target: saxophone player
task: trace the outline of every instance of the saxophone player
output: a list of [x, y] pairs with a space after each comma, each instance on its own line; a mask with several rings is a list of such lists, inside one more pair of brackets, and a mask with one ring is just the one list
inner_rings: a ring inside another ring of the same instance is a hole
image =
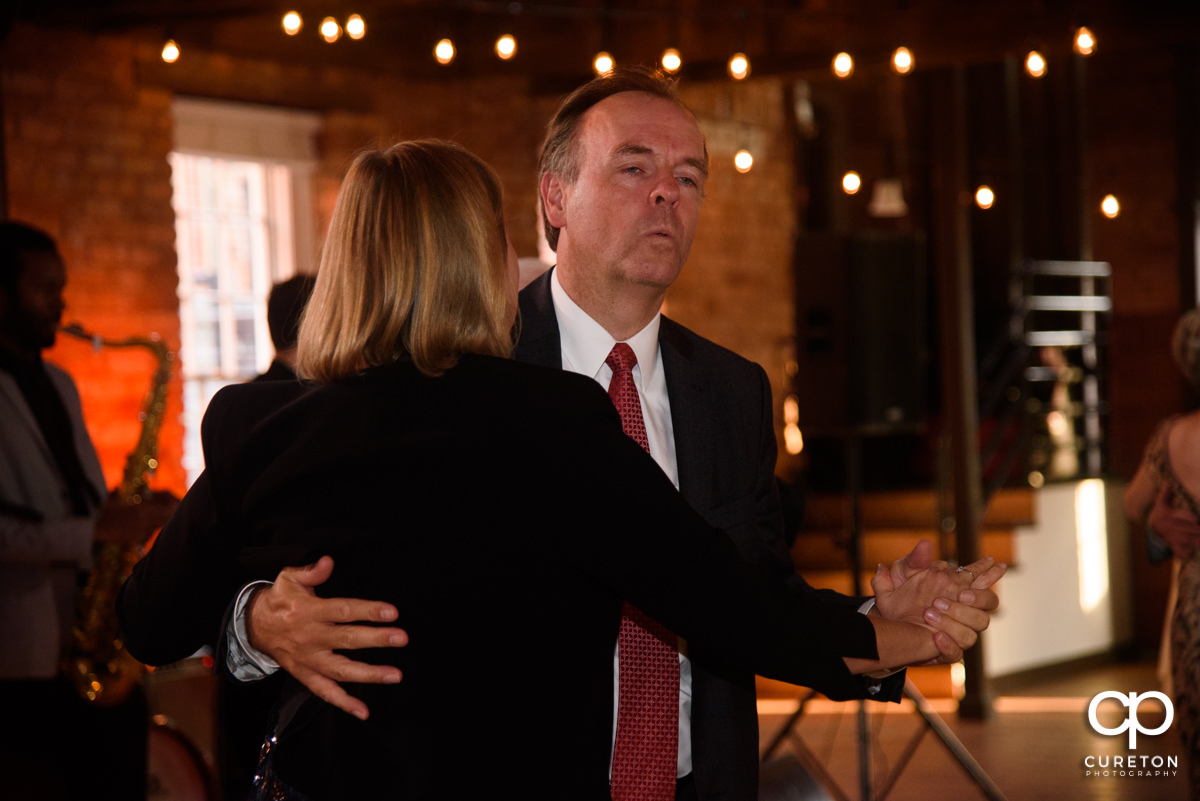
[[145, 539], [168, 519], [178, 500], [164, 492], [143, 505], [130, 506], [106, 491], [101, 467], [83, 420], [78, 391], [68, 373], [42, 360], [42, 351], [53, 346], [65, 306], [66, 267], [51, 236], [22, 223], [4, 222], [0, 224], [0, 692], [4, 724], [0, 729], [0, 772], [14, 798], [145, 798], [147, 714], [140, 690], [122, 705], [108, 708], [89, 706], [59, 674], [60, 661], [70, 640], [79, 575], [89, 567], [95, 542], [133, 542]]

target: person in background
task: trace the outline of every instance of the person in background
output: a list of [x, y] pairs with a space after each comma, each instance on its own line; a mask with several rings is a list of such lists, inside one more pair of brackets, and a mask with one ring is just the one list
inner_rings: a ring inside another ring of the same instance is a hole
[[268, 297], [268, 325], [275, 352], [274, 358], [267, 371], [255, 377], [253, 381], [293, 380], [297, 378], [295, 368], [297, 341], [301, 316], [315, 285], [315, 276], [300, 274], [274, 285]]
[[128, 505], [115, 493], [107, 493], [101, 467], [87, 429], [76, 384], [64, 370], [43, 360], [41, 352], [54, 346], [65, 305], [67, 271], [54, 240], [47, 233], [18, 221], [0, 222], [0, 719], [0, 794], [15, 799], [143, 798], [146, 784], [147, 713], [145, 695], [137, 688], [129, 700], [112, 707], [98, 707], [84, 700], [59, 671], [70, 645], [80, 577], [90, 569], [94, 542], [141, 543], [166, 521], [178, 501], [168, 493], [157, 493], [139, 506]]
[[[263, 740], [268, 727], [271, 712], [280, 690], [278, 677], [270, 677], [262, 682], [250, 683], [221, 680], [217, 684], [217, 764], [224, 798], [236, 801], [246, 798], [251, 791]], [[295, 370], [299, 329], [303, 311], [315, 287], [315, 276], [299, 274], [274, 285], [268, 295], [267, 308], [268, 325], [275, 355], [268, 369], [254, 378], [253, 382], [299, 380]]]
[[[1200, 517], [1200, 410], [1171, 416], [1160, 424], [1145, 449], [1144, 456], [1123, 497], [1126, 516], [1132, 521], [1142, 523], [1152, 517], [1147, 527], [1148, 546], [1152, 555], [1175, 553], [1171, 598], [1167, 613], [1169, 636], [1164, 638], [1163, 653], [1170, 668], [1169, 690], [1174, 698], [1175, 715], [1189, 761], [1188, 769], [1192, 797], [1200, 797], [1200, 559], [1189, 545], [1187, 527]], [[1177, 323], [1171, 342], [1172, 356], [1186, 380], [1200, 390], [1200, 310], [1188, 310]], [[1167, 531], [1169, 540], [1160, 537]], [[1155, 522], [1164, 529], [1156, 530]]]

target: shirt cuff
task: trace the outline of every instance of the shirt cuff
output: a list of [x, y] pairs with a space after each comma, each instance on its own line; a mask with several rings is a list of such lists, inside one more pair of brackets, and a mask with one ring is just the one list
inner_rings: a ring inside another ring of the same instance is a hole
[[[867, 679], [872, 681], [868, 681], [867, 688], [868, 693], [872, 695], [878, 694], [881, 689], [880, 681], [904, 670], [904, 667], [890, 670], [882, 670], [864, 674]], [[875, 600], [872, 596], [857, 609], [862, 614], [869, 614], [871, 610], [875, 607]]]
[[257, 581], [246, 585], [239, 594], [235, 602], [235, 608], [226, 632], [227, 647], [226, 666], [232, 677], [243, 682], [250, 682], [266, 678], [279, 670], [279, 666], [271, 657], [250, 645], [246, 622], [246, 607], [253, 591], [260, 588], [273, 585], [271, 581]]

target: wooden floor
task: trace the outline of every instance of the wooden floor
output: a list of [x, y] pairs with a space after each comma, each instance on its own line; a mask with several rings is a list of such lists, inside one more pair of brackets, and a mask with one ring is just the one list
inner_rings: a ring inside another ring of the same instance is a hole
[[[760, 734], [764, 752], [782, 730], [786, 735], [772, 755], [783, 779], [777, 791], [765, 784], [761, 801], [860, 801], [865, 798], [919, 801], [1001, 798], [1011, 801], [1072, 801], [1089, 798], [1098, 801], [1181, 801], [1188, 798], [1185, 763], [1175, 723], [1160, 736], [1139, 735], [1135, 752], [1129, 749], [1127, 735], [1105, 736], [1094, 733], [1087, 720], [1088, 703], [1098, 693], [1111, 690], [1140, 693], [1158, 689], [1152, 664], [1137, 663], [1094, 668], [1017, 690], [996, 699], [992, 718], [986, 721], [958, 719], [953, 699], [929, 699], [935, 711], [931, 727], [909, 701], [899, 705], [866, 704], [866, 748], [860, 744], [859, 703], [812, 702], [792, 725], [787, 726], [801, 696], [788, 694], [786, 684], [760, 690]], [[1153, 774], [1155, 757], [1161, 757], [1164, 775], [1120, 776], [1085, 776], [1087, 757], [1107, 759], [1132, 754], [1150, 764], [1140, 770]], [[935, 731], [943, 726], [963, 747], [966, 760], [976, 762], [984, 779], [976, 782]], [[1156, 702], [1147, 701], [1141, 706], [1139, 720], [1145, 730], [1162, 724], [1165, 711]], [[1106, 701], [1100, 708], [1101, 724], [1114, 729], [1126, 718], [1116, 701]], [[863, 793], [859, 753], [871, 754], [870, 793]], [[818, 767], [797, 775], [803, 752], [808, 752]], [[912, 760], [896, 774], [906, 750], [915, 743]], [[1178, 766], [1169, 768], [1170, 757], [1178, 758]]]

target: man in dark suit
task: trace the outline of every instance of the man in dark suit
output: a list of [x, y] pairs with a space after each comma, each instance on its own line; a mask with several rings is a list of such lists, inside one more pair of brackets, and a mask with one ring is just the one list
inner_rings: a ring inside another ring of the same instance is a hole
[[301, 274], [275, 284], [268, 297], [268, 326], [275, 352], [274, 358], [267, 371], [255, 377], [253, 381], [296, 380], [295, 364], [298, 332], [302, 313], [315, 285], [315, 276]]
[[[687, 500], [711, 524], [727, 531], [745, 558], [812, 592], [796, 575], [783, 537], [781, 508], [774, 478], [776, 454], [770, 385], [762, 368], [704, 339], [659, 314], [668, 289], [684, 265], [695, 234], [708, 167], [706, 144], [694, 117], [675, 96], [673, 86], [654, 74], [627, 70], [589, 82], [566, 99], [550, 125], [541, 160], [540, 187], [547, 239], [557, 254], [557, 267], [534, 281], [520, 294], [521, 329], [517, 359], [586, 374], [607, 387], [613, 371], [606, 360], [615, 343], [627, 343], [638, 358], [633, 370], [651, 454]], [[701, 653], [689, 654], [682, 642], [678, 682], [677, 798], [756, 799], [758, 773], [757, 721], [754, 676]], [[307, 635], [266, 620], [272, 602], [256, 605], [251, 618], [256, 644], [274, 656], [292, 659], [327, 682], [324, 697], [364, 711], [329, 680], [383, 680], [380, 670], [340, 663], [325, 670], [297, 655]], [[383, 607], [364, 603], [359, 607], [342, 606], [337, 622], [376, 619]], [[864, 681], [861, 694], [895, 698], [902, 684], [898, 675], [885, 683]], [[897, 579], [929, 562], [924, 550], [897, 565]], [[982, 584], [973, 602], [993, 609], [995, 597]], [[870, 602], [827, 593], [833, 603], [858, 607]], [[956, 604], [951, 613], [972, 620], [971, 615]], [[957, 646], [947, 637], [939, 642], [951, 653]]]

